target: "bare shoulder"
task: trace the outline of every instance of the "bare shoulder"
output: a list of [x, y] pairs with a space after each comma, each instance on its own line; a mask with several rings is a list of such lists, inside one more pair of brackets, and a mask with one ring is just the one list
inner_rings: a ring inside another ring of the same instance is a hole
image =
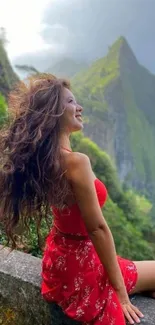
[[85, 165], [90, 165], [90, 160], [88, 156], [86, 154], [78, 152], [73, 152], [70, 156], [69, 165], [73, 167], [81, 167], [81, 166], [83, 163], [85, 167]]
[[92, 177], [92, 170], [91, 163], [89, 158], [86, 154], [77, 152], [74, 152], [69, 155], [68, 154], [67, 168], [68, 172], [67, 172], [69, 180], [75, 182], [78, 180], [83, 179], [84, 176], [88, 176]]

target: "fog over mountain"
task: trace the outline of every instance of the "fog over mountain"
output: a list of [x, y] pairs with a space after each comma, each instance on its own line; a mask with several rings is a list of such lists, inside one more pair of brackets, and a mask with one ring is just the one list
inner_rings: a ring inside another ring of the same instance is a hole
[[16, 63], [33, 65], [40, 70], [45, 70], [58, 60], [64, 57], [69, 57], [81, 61], [92, 61], [106, 54], [109, 46], [122, 34], [131, 45], [140, 63], [144, 65], [150, 70], [155, 73], [155, 43], [154, 39], [155, 21], [155, 0], [66, 0], [57, 0], [51, 2], [46, 9], [43, 16], [43, 27], [41, 31], [41, 35], [47, 44], [51, 44], [51, 49], [37, 52], [32, 54], [26, 55], [16, 58]]

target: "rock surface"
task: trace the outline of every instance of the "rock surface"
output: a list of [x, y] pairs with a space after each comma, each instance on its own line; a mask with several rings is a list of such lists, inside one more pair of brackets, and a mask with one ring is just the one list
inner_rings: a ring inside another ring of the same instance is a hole
[[[52, 317], [50, 318], [49, 306], [42, 298], [40, 293], [41, 277], [41, 259], [32, 256], [18, 251], [9, 252], [7, 248], [1, 250], [2, 246], [0, 246], [0, 303], [11, 307], [18, 309], [18, 313], [19, 317], [18, 321], [18, 325], [77, 325], [80, 323], [71, 320], [63, 314], [60, 307], [52, 303], [50, 307]], [[141, 320], [141, 324], [148, 325], [155, 325], [155, 300], [150, 298], [139, 296], [138, 295], [131, 298], [133, 304], [135, 304], [144, 313], [145, 317]]]
[[[150, 298], [144, 297], [137, 295], [131, 297], [131, 300], [134, 305], [137, 306], [144, 315], [144, 318], [142, 318], [140, 324], [147, 325], [155, 325], [155, 300]], [[67, 317], [63, 314], [61, 308], [59, 307], [55, 304], [51, 304], [50, 306], [51, 314], [51, 325], [78, 325], [79, 323], [80, 322], [72, 321]]]

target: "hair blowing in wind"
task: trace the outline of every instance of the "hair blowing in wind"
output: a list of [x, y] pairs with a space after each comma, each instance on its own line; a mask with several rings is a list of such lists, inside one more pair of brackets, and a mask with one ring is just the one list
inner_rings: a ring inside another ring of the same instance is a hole
[[11, 243], [12, 249], [16, 248], [16, 228], [19, 224], [23, 227], [29, 229], [29, 222], [33, 217], [36, 222], [38, 237], [39, 239], [39, 230], [42, 218], [47, 219], [51, 204], [61, 209], [64, 205], [65, 198], [70, 189], [60, 163], [61, 158], [59, 141], [60, 125], [60, 116], [64, 113], [63, 100], [63, 87], [70, 89], [69, 81], [58, 79], [55, 76], [47, 74], [32, 76], [26, 83], [20, 81], [15, 90], [10, 93], [9, 100], [9, 114], [11, 118], [8, 126], [1, 130], [1, 142], [0, 153], [1, 157], [0, 170], [0, 224], [3, 228], [7, 236], [8, 240], [7, 244]]

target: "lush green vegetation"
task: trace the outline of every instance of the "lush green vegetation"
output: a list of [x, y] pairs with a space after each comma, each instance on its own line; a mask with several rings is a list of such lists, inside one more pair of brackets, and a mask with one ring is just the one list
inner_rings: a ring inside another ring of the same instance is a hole
[[[154, 145], [155, 133], [155, 76], [150, 73], [147, 69], [139, 65], [132, 51], [124, 38], [121, 37], [110, 47], [107, 56], [96, 61], [87, 69], [77, 74], [72, 81], [73, 89], [78, 101], [84, 106], [84, 119], [88, 126], [84, 130], [85, 134], [93, 140], [104, 150], [108, 152], [116, 163], [119, 175], [121, 174], [121, 169], [120, 165], [126, 155], [131, 167], [126, 173], [124, 177], [124, 181], [129, 187], [133, 186], [139, 191], [144, 194], [153, 201], [155, 194], [155, 149]], [[118, 149], [115, 149], [115, 139], [119, 139]], [[107, 138], [108, 129], [110, 131]], [[106, 138], [106, 145], [104, 140]], [[103, 130], [101, 135], [101, 129]]]
[[116, 170], [111, 161], [109, 156], [94, 143], [89, 139], [85, 137], [79, 132], [72, 137], [72, 143], [74, 150], [86, 153], [90, 157], [93, 169], [97, 177], [104, 182], [108, 190], [109, 196], [106, 204], [103, 208], [103, 213], [113, 233], [118, 253], [123, 256], [126, 257], [139, 260], [154, 257], [155, 251], [153, 245], [155, 233], [153, 222], [150, 216], [152, 205], [144, 196], [141, 196], [131, 190], [124, 191], [119, 181]]
[[119, 49], [123, 41], [123, 38], [120, 38], [114, 45], [109, 48], [109, 53], [107, 56], [96, 61], [87, 69], [78, 73], [72, 80], [73, 89], [78, 99], [81, 103], [85, 109], [84, 114], [89, 115], [93, 114], [93, 117], [96, 116], [96, 112], [101, 114], [97, 117], [104, 120], [105, 115], [104, 114], [108, 109], [108, 104], [105, 98], [105, 89], [115, 80], [120, 76]]
[[3, 95], [0, 94], [0, 126], [1, 126], [5, 123], [7, 116], [7, 104], [5, 99]]
[[[149, 184], [154, 180], [155, 183], [155, 146], [154, 148], [155, 130], [154, 124], [155, 118], [154, 103], [155, 97], [153, 88], [144, 89], [144, 80], [137, 80], [137, 87], [135, 83], [135, 80], [141, 71], [138, 65], [138, 71], [134, 71], [132, 75], [128, 74], [123, 74], [122, 77], [122, 85], [121, 83], [123, 93], [124, 107], [126, 112], [128, 132], [127, 137], [127, 142], [129, 143], [130, 149], [133, 155], [135, 168], [133, 171], [133, 177], [136, 177], [137, 173], [139, 177], [146, 185]], [[146, 81], [145, 88], [148, 82], [150, 88], [150, 78], [152, 78], [152, 84], [154, 84], [154, 88], [155, 90], [155, 76], [151, 76], [146, 71], [145, 79], [149, 79], [147, 83]], [[145, 92], [149, 91], [151, 95], [146, 94], [148, 98], [148, 104], [146, 101]], [[152, 194], [153, 199], [155, 192], [155, 188]], [[145, 104], [142, 104], [142, 97]], [[143, 68], [141, 68], [143, 73], [144, 74]], [[139, 88], [140, 88], [141, 86], [141, 92]], [[152, 103], [150, 99], [151, 99], [152, 97]], [[138, 84], [141, 82], [141, 85]]]

